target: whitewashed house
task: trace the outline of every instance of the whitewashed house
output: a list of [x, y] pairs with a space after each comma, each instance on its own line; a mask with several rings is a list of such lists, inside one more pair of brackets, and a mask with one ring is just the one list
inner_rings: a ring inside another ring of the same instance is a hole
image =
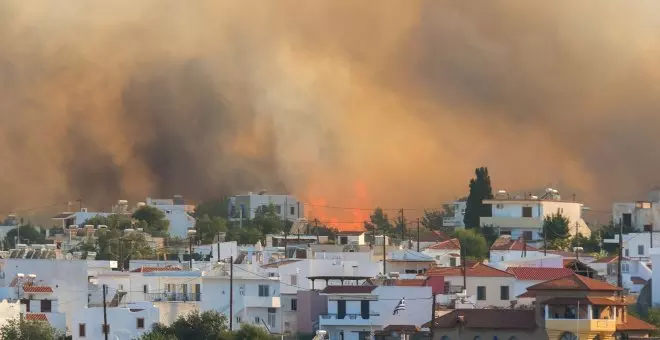
[[553, 214], [560, 213], [569, 220], [569, 231], [571, 235], [575, 234], [576, 230], [584, 236], [589, 237], [592, 233], [582, 218], [582, 212], [583, 204], [576, 202], [563, 200], [555, 189], [546, 189], [546, 193], [542, 196], [536, 196], [528, 194], [520, 195], [513, 195], [501, 190], [492, 200], [483, 200], [484, 204], [491, 205], [491, 217], [480, 217], [481, 226], [491, 226], [497, 229], [500, 234], [509, 234], [512, 238], [516, 239], [522, 236], [528, 241], [541, 239], [544, 218]]
[[419, 252], [415, 252], [410, 250], [403, 250], [389, 254], [387, 261], [387, 269], [389, 273], [410, 274], [418, 275], [423, 274], [435, 264], [435, 259], [427, 254]]
[[648, 193], [647, 201], [623, 202], [619, 202], [613, 203], [612, 210], [612, 220], [616, 223], [621, 223], [623, 226], [630, 227], [637, 231], [646, 231], [650, 229], [655, 231], [660, 230], [660, 188], [655, 188]]
[[277, 214], [283, 219], [294, 221], [300, 219], [304, 218], [304, 204], [298, 200], [295, 196], [289, 195], [283, 195], [269, 194], [264, 191], [257, 193], [250, 193], [243, 195], [231, 196], [228, 201], [228, 207], [230, 216], [230, 220], [235, 221], [243, 219], [253, 219], [258, 208], [264, 206], [273, 205]]
[[[327, 314], [320, 315], [319, 324], [319, 329], [326, 330], [330, 340], [352, 340], [365, 339], [372, 331], [381, 330], [390, 325], [413, 325], [419, 327], [429, 320], [429, 311], [431, 307], [432, 294], [431, 287], [391, 286], [356, 285], [329, 285], [320, 294], [328, 297], [328, 305]], [[394, 315], [393, 311], [402, 298], [405, 298], [406, 310]]]
[[[623, 234], [622, 246], [624, 257], [631, 259], [649, 260], [649, 251], [651, 247], [651, 241], [654, 247], [660, 246], [660, 233], [646, 233], [637, 233]], [[619, 244], [619, 238], [617, 234], [612, 238], [603, 240], [604, 243], [613, 244]]]
[[194, 210], [194, 206], [187, 205], [181, 196], [176, 195], [171, 199], [154, 199], [150, 197], [146, 197], [146, 205], [149, 206], [154, 207], [162, 211], [169, 222], [169, 235], [176, 237], [187, 237], [187, 231], [195, 226], [195, 219], [190, 215]]
[[[610, 284], [617, 285], [618, 281], [618, 256], [609, 256], [607, 257], [601, 258], [588, 263], [589, 267], [595, 270], [599, 276], [604, 277]], [[631, 271], [631, 260], [625, 257], [624, 257], [621, 262], [622, 283], [624, 288], [632, 291], [634, 287], [633, 287]]]
[[[109, 339], [124, 340], [131, 340], [136, 339], [152, 329], [154, 325], [159, 322], [159, 309], [147, 302], [140, 303], [130, 304], [124, 307], [114, 307], [106, 308]], [[71, 330], [72, 339], [76, 340], [99, 339], [104, 339], [103, 314], [103, 307], [93, 307], [89, 308], [81, 308], [71, 313], [72, 322], [74, 326]]]
[[513, 238], [509, 235], [502, 235], [494, 242], [490, 248], [490, 263], [514, 260], [519, 260], [525, 258], [533, 258], [541, 256], [541, 254], [538, 249], [526, 243], [526, 241], [521, 237], [517, 238]]
[[444, 293], [438, 296], [438, 303], [442, 303], [449, 304], [455, 298], [455, 294], [464, 290], [463, 282], [467, 284], [466, 291], [468, 299], [472, 299], [475, 303], [475, 308], [498, 307], [510, 307], [512, 302], [516, 300], [513, 290], [515, 281], [515, 276], [511, 273], [491, 267], [482, 263], [465, 263], [465, 271], [463, 266], [442, 268], [440, 267], [433, 268], [426, 273], [429, 278], [439, 277], [443, 277], [445, 286]]
[[59, 310], [59, 300], [54, 296], [52, 288], [46, 285], [24, 284], [19, 284], [16, 286], [17, 292], [21, 299], [21, 312], [24, 316], [26, 320], [43, 321], [48, 321], [51, 326], [59, 331], [66, 332], [67, 328], [66, 318], [66, 314]]
[[447, 216], [443, 218], [443, 227], [456, 227], [463, 228], [465, 227], [464, 220], [467, 203], [467, 200], [456, 200], [450, 204], [452, 209], [452, 216]]
[[445, 241], [439, 242], [423, 250], [423, 253], [431, 257], [435, 260], [437, 266], [444, 267], [452, 267], [460, 265], [461, 246], [460, 242], [457, 238], [453, 238]]

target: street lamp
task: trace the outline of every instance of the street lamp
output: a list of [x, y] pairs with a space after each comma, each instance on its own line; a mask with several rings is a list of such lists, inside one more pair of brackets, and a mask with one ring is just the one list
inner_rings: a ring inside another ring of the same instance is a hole
[[192, 245], [193, 239], [196, 233], [196, 230], [194, 229], [188, 229], [187, 233], [189, 238], [189, 270], [191, 271], [193, 270], [192, 263]]

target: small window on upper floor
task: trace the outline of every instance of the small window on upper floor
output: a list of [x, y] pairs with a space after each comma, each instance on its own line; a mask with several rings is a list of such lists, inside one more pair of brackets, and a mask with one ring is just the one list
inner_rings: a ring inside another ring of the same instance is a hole
[[527, 218], [531, 218], [532, 216], [532, 207], [522, 207], [522, 217]]
[[290, 207], [290, 215], [294, 215], [295, 213], [295, 207]]
[[293, 286], [297, 286], [297, 275], [291, 275], [290, 280], [291, 283], [289, 283]]
[[86, 337], [86, 324], [82, 323], [80, 324], [79, 325], [79, 337], [83, 338]]
[[629, 257], [629, 249], [625, 249], [624, 254], [625, 257]]
[[270, 296], [269, 291], [269, 286], [267, 285], [259, 285], [258, 287], [259, 291], [258, 292], [258, 296], [262, 297], [266, 297]]
[[644, 254], [644, 245], [638, 245], [638, 254], [639, 256], [643, 256]]
[[144, 329], [145, 325], [145, 321], [144, 318], [137, 318], [136, 323], [136, 328], [139, 329]]
[[165, 210], [166, 215], [167, 214], [171, 214], [173, 212], [170, 210]]

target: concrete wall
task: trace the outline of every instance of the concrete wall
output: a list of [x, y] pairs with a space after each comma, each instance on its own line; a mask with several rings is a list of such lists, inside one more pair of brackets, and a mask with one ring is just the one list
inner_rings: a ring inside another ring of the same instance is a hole
[[[128, 308], [107, 308], [107, 318], [110, 329], [109, 338], [120, 340], [132, 340], [138, 338], [143, 334], [151, 330], [152, 325], [159, 322], [159, 309], [148, 303], [142, 303], [129, 306]], [[102, 327], [103, 311], [103, 307], [95, 307], [93, 308], [82, 308], [73, 312], [71, 317], [74, 326], [72, 329], [72, 340], [103, 339]], [[85, 324], [85, 337], [80, 337], [79, 328], [79, 324]], [[144, 329], [137, 328], [137, 322], [138, 318], [144, 318]]]
[[191, 302], [153, 302], [154, 306], [159, 309], [159, 318], [158, 322], [165, 325], [169, 326], [180, 317], [192, 313], [199, 311], [199, 304]]
[[1, 327], [11, 320], [14, 319], [18, 319], [20, 315], [20, 311], [21, 309], [19, 301], [14, 302], [10, 302], [6, 300], [2, 300], [0, 303], [0, 327]]
[[290, 195], [272, 195], [266, 194], [264, 195], [253, 194], [239, 195], [229, 198], [229, 212], [235, 211], [234, 215], [231, 219], [238, 219], [241, 208], [243, 206], [243, 219], [250, 219], [254, 218], [257, 208], [261, 206], [267, 206], [272, 203], [279, 211], [279, 215], [282, 219], [295, 220], [299, 218], [304, 218], [304, 204], [298, 201], [298, 199]]
[[328, 306], [328, 301], [327, 296], [319, 295], [319, 291], [300, 291], [297, 293], [298, 305], [298, 310], [296, 314], [297, 318], [297, 329], [299, 333], [312, 333], [314, 330], [314, 323], [318, 321], [320, 314], [326, 313]]
[[[486, 287], [486, 300], [476, 300], [478, 309], [480, 306], [481, 308], [490, 306], [501, 307], [510, 307], [510, 301], [517, 299], [513, 293], [515, 278], [513, 277], [467, 277], [467, 296], [477, 296], [477, 287], [482, 286]], [[463, 286], [463, 276], [446, 276], [445, 281], [450, 282], [450, 286]], [[509, 286], [509, 300], [500, 300], [500, 286]]]

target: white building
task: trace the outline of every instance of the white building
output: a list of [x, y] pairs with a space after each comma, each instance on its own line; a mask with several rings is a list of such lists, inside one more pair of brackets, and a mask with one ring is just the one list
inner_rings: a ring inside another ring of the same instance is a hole
[[263, 206], [274, 205], [276, 213], [283, 219], [295, 221], [296, 220], [304, 218], [304, 204], [295, 197], [291, 195], [275, 195], [262, 192], [256, 194], [251, 192], [245, 195], [238, 195], [229, 198], [229, 207], [230, 220], [236, 221], [242, 219], [253, 219], [258, 208]]
[[500, 234], [508, 234], [515, 238], [523, 237], [528, 240], [537, 240], [541, 239], [544, 217], [559, 213], [569, 220], [569, 234], [574, 235], [576, 230], [584, 236], [589, 237], [592, 233], [582, 218], [582, 203], [567, 201], [563, 201], [555, 189], [546, 189], [546, 195], [540, 197], [531, 195], [517, 196], [512, 196], [501, 190], [493, 200], [483, 200], [484, 204], [491, 205], [492, 216], [480, 218], [480, 225], [495, 227]]
[[[660, 234], [654, 233], [632, 233], [628, 234], [624, 234], [622, 242], [623, 254], [626, 258], [645, 260], [649, 260], [649, 251], [651, 247], [651, 238], [652, 236], [653, 246], [656, 247], [660, 246]], [[615, 244], [619, 244], [619, 238], [617, 234], [611, 239], [604, 239], [603, 243]]]
[[[131, 340], [136, 339], [152, 329], [154, 324], [159, 323], [159, 310], [149, 302], [130, 304], [124, 307], [114, 307], [106, 308], [109, 339], [124, 340]], [[71, 313], [72, 322], [74, 326], [71, 330], [73, 340], [100, 339], [104, 339], [103, 326], [103, 307], [93, 307], [91, 308], [81, 308]]]
[[464, 220], [467, 202], [466, 200], [458, 200], [451, 203], [453, 214], [452, 216], [447, 216], [443, 218], [443, 226], [448, 227], [465, 227]]
[[530, 245], [528, 245], [522, 237], [518, 238], [513, 238], [509, 235], [502, 235], [493, 243], [490, 249], [490, 262], [493, 263], [505, 261], [518, 260], [525, 258], [534, 258], [542, 255], [538, 249]]
[[619, 202], [613, 203], [612, 212], [612, 220], [616, 223], [620, 223], [627, 227], [632, 227], [638, 231], [645, 231], [651, 227], [655, 230], [660, 230], [660, 188], [656, 188], [649, 192], [649, 193], [646, 201], [626, 202]]
[[38, 286], [33, 284], [19, 283], [16, 287], [18, 295], [21, 297], [21, 311], [24, 315], [26, 320], [43, 321], [48, 321], [52, 327], [64, 333], [67, 331], [66, 314], [59, 311], [59, 300], [54, 296], [52, 288], [48, 286]]
[[146, 204], [148, 206], [154, 207], [160, 210], [165, 214], [166, 218], [169, 222], [169, 235], [176, 237], [187, 237], [187, 233], [188, 229], [193, 228], [195, 224], [195, 219], [190, 215], [194, 210], [194, 206], [186, 205], [182, 197], [178, 195], [171, 199], [154, 199], [150, 197], [147, 197]]
[[[429, 311], [431, 307], [432, 294], [431, 287], [389, 286], [354, 285], [343, 285], [341, 286], [327, 286], [320, 294], [328, 296], [328, 307], [327, 314], [321, 315], [319, 322], [319, 328], [327, 331], [330, 340], [353, 340], [364, 339], [373, 331], [384, 329], [387, 325], [414, 325], [419, 327], [430, 320]], [[393, 311], [402, 298], [405, 298], [406, 309], [394, 315]]]
[[[660, 268], [656, 265], [652, 272], [651, 294], [652, 302], [653, 307], [660, 307]], [[650, 250], [651, 258], [651, 263], [660, 263], [660, 247], [655, 247]]]
[[460, 256], [461, 246], [460, 241], [456, 238], [451, 239], [437, 243], [424, 249], [423, 252], [433, 258], [438, 266], [443, 267], [452, 267], [460, 265]]

